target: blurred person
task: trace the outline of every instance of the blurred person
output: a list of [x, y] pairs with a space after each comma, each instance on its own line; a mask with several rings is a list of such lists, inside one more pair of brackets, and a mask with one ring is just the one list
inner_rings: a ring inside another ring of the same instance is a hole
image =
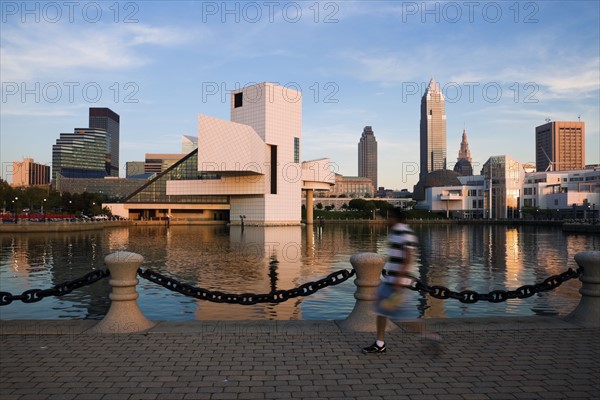
[[[409, 311], [405, 301], [407, 291], [416, 278], [411, 275], [411, 270], [415, 262], [418, 245], [418, 240], [412, 229], [403, 222], [403, 212], [398, 208], [394, 208], [391, 213], [393, 225], [388, 236], [388, 251], [387, 260], [382, 270], [381, 281], [378, 287], [374, 310], [377, 315], [376, 322], [376, 340], [373, 344], [362, 349], [362, 353], [386, 353], [385, 332], [388, 319], [405, 319]], [[442, 339], [440, 335], [426, 330], [422, 322], [417, 324], [417, 331], [422, 339], [439, 351]]]

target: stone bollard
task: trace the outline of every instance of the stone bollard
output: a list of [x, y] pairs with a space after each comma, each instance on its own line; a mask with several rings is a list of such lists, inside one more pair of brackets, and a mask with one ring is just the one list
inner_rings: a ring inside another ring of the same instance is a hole
[[582, 296], [578, 305], [570, 314], [565, 317], [565, 320], [588, 327], [600, 327], [600, 251], [584, 251], [576, 254], [574, 258], [578, 265], [585, 269], [580, 277], [582, 285], [579, 291]]
[[[384, 256], [374, 253], [360, 253], [353, 255], [350, 259], [350, 263], [354, 267], [356, 274], [355, 283], [357, 289], [354, 295], [356, 300], [354, 308], [347, 318], [339, 323], [340, 328], [345, 331], [362, 332], [376, 332], [376, 315], [373, 311], [374, 301], [377, 296], [377, 288], [380, 282], [380, 276], [386, 259]], [[386, 330], [392, 330], [397, 327], [393, 324], [388, 322]]]
[[141, 312], [136, 301], [139, 296], [136, 290], [136, 286], [139, 282], [137, 278], [137, 271], [143, 262], [143, 257], [135, 253], [121, 251], [107, 255], [105, 258], [105, 262], [110, 272], [110, 278], [109, 283], [112, 287], [112, 292], [108, 295], [112, 302], [109, 310], [103, 320], [87, 332], [91, 334], [124, 333], [133, 333], [145, 331], [153, 327], [155, 323], [147, 319]]

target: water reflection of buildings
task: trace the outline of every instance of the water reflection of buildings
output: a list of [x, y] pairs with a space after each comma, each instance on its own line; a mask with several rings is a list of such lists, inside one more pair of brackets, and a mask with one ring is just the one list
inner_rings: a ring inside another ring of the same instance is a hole
[[[246, 227], [242, 234], [241, 227], [211, 226], [136, 227], [66, 234], [37, 234], [1, 236], [0, 289], [16, 294], [32, 288], [45, 288], [83, 276], [93, 268], [104, 269], [104, 256], [119, 249], [144, 255], [144, 268], [149, 268], [195, 286], [226, 293], [264, 293], [295, 288], [307, 282], [318, 280], [337, 270], [350, 267], [349, 259], [354, 253], [369, 252], [385, 254], [387, 228], [381, 225], [355, 224], [317, 226], [309, 227]], [[593, 237], [582, 235], [564, 234], [555, 228], [466, 225], [416, 225], [412, 227], [420, 238], [420, 277], [431, 285], [442, 285], [454, 290], [472, 289], [481, 292], [499, 289], [514, 289], [522, 285], [540, 282], [549, 276], [577, 266], [573, 258], [578, 251], [598, 249]], [[277, 319], [281, 320], [305, 318], [320, 307], [351, 309], [354, 303], [352, 280], [340, 286], [327, 288], [309, 297], [292, 299], [282, 303], [247, 306], [211, 303], [185, 297], [140, 278], [140, 306], [153, 319]], [[579, 282], [573, 279], [546, 295], [496, 304], [481, 303], [466, 305], [454, 300], [440, 300], [414, 293], [419, 315], [425, 318], [517, 314], [524, 309], [543, 308], [555, 310], [562, 314], [569, 312], [578, 297]], [[108, 309], [108, 279], [82, 288], [62, 298], [46, 299], [36, 304], [12, 304], [2, 310], [2, 319], [29, 318], [90, 318], [101, 318]]]
[[[246, 293], [263, 294], [278, 290], [289, 290], [309, 281], [321, 279], [331, 272], [331, 261], [336, 253], [330, 247], [335, 240], [328, 235], [316, 237], [317, 228], [294, 226], [281, 227], [239, 226], [226, 227], [220, 226], [173, 226], [167, 229], [136, 230], [134, 241], [144, 248], [139, 251], [146, 258], [145, 266], [181, 281], [204, 289], [226, 293]], [[253, 305], [220, 304], [202, 300], [192, 300], [184, 305], [183, 313], [193, 313], [197, 319], [207, 320], [214, 319], [300, 319], [302, 297], [275, 304], [266, 303]], [[156, 235], [151, 239], [152, 246], [144, 246], [145, 238], [150, 243], [151, 231]]]
[[[31, 289], [47, 289], [53, 286], [77, 279], [95, 269], [103, 268], [102, 239], [102, 233], [79, 232], [66, 235], [62, 234], [39, 234], [35, 233], [0, 236], [0, 243], [2, 251], [2, 275], [6, 276], [6, 267], [10, 265], [11, 279], [2, 279], [2, 290], [11, 292], [15, 294]], [[42, 300], [45, 307], [75, 308], [82, 311], [78, 314], [78, 318], [98, 318], [106, 314], [108, 309], [107, 288], [106, 282], [98, 282], [92, 285], [85, 286], [59, 298], [47, 299]], [[17, 306], [25, 312], [30, 305], [22, 303]]]
[[[454, 291], [473, 290], [483, 293], [493, 290], [506, 288], [511, 282], [511, 276], [521, 276], [522, 264], [518, 256], [515, 258], [513, 251], [518, 250], [518, 230], [497, 226], [479, 226], [449, 225], [439, 226], [423, 225], [414, 228], [421, 240], [420, 268], [419, 275], [427, 284], [445, 286]], [[480, 305], [468, 305], [452, 300], [441, 300], [428, 296], [421, 296], [419, 300], [420, 314], [427, 318], [441, 318], [451, 316], [450, 308], [458, 310], [451, 313], [467, 314], [469, 307], [480, 307]], [[506, 304], [494, 305], [494, 312], [501, 313], [505, 311]]]

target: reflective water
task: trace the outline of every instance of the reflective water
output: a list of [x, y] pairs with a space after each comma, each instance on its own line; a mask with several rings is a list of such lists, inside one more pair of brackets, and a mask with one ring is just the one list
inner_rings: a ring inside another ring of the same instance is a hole
[[[192, 226], [114, 228], [94, 232], [0, 235], [0, 290], [16, 294], [32, 288], [44, 288], [80, 277], [94, 269], [104, 268], [103, 257], [118, 249], [141, 253], [145, 259], [143, 266], [199, 287], [230, 293], [267, 293], [275, 289], [290, 289], [310, 281], [318, 280], [339, 269], [350, 269], [349, 257], [353, 254], [366, 251], [385, 254], [387, 227], [378, 225], [351, 224], [320, 227], [248, 227], [242, 232], [240, 227]], [[446, 286], [453, 290], [467, 289], [485, 292], [497, 289], [514, 289], [522, 285], [540, 282], [549, 276], [577, 266], [573, 258], [577, 252], [600, 248], [600, 240], [590, 235], [564, 234], [559, 228], [541, 227], [467, 226], [449, 225], [414, 225], [421, 246], [417, 274], [429, 284]], [[291, 319], [320, 320], [344, 319], [353, 308], [355, 287], [353, 278], [337, 286], [325, 288], [311, 296], [292, 299], [284, 303], [247, 306], [214, 303], [188, 298], [140, 278], [140, 308], [147, 317], [154, 320], [199, 320], [232, 319], [285, 320]], [[578, 303], [580, 282], [575, 280], [566, 283], [554, 291], [529, 298], [496, 304], [486, 303], [464, 304], [452, 299], [441, 301], [411, 291], [408, 299], [416, 317], [467, 317], [498, 315], [532, 315], [536, 312], [566, 314]], [[61, 297], [52, 297], [30, 304], [16, 302], [0, 308], [0, 319], [101, 319], [108, 310], [108, 281], [104, 280]], [[276, 268], [268, 262], [277, 258]]]

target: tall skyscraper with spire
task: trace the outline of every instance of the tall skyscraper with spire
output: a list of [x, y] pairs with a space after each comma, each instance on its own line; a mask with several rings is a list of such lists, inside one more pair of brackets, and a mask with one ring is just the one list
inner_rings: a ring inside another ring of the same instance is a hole
[[461, 159], [465, 159], [470, 162], [472, 161], [470, 150], [468, 144], [467, 138], [466, 129], [463, 129], [462, 138], [460, 146], [460, 149], [458, 153], [457, 161]]
[[378, 187], [377, 184], [377, 142], [371, 126], [365, 126], [360, 140], [358, 146], [358, 177], [365, 177], [371, 179], [374, 188], [376, 191]]
[[471, 162], [472, 160], [470, 151], [467, 139], [466, 129], [463, 129], [462, 138], [460, 146], [460, 149], [458, 153], [457, 162], [454, 167], [454, 171], [459, 173], [460, 175], [467, 176], [472, 175], [472, 166]]
[[428, 173], [437, 170], [446, 170], [446, 124], [445, 101], [439, 86], [432, 77], [422, 98], [421, 103], [420, 138], [420, 177], [424, 176]]

